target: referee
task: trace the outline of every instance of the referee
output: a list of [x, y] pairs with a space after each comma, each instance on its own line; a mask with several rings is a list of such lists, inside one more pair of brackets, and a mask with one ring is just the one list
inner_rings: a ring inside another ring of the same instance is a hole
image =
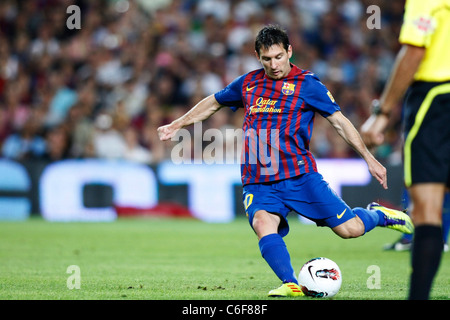
[[399, 39], [402, 47], [397, 56], [393, 70], [379, 101], [375, 100], [373, 104], [373, 114], [362, 127], [362, 136], [368, 146], [379, 146], [384, 140], [383, 133], [388, 124], [390, 114], [404, 96], [404, 179], [412, 200], [411, 216], [416, 227], [411, 258], [412, 270], [408, 299], [413, 300], [425, 300], [429, 299], [433, 281], [439, 267], [443, 248], [442, 233], [442, 209], [445, 190], [450, 186], [450, 6], [450, 0], [406, 0], [404, 18]]

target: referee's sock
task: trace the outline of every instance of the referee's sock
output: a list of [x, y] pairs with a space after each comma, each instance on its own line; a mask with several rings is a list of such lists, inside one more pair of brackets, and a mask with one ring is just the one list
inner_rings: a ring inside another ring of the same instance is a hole
[[279, 234], [269, 234], [260, 239], [259, 244], [260, 251], [263, 257], [275, 273], [283, 283], [290, 282], [298, 283], [297, 279], [296, 279], [294, 270], [291, 264], [290, 256], [284, 241]]
[[430, 225], [418, 225], [415, 229], [414, 239], [412, 249], [411, 260], [412, 270], [410, 282], [409, 300], [427, 300], [429, 297], [433, 281], [439, 267], [443, 248], [442, 228], [440, 226]]

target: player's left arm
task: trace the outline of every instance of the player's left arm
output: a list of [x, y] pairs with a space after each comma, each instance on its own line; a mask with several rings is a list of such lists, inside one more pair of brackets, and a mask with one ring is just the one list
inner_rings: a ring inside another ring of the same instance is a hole
[[331, 115], [326, 118], [336, 130], [339, 135], [365, 160], [368, 166], [369, 171], [380, 183], [384, 189], [387, 189], [387, 172], [386, 168], [377, 161], [367, 148], [362, 139], [359, 133], [348, 118], [343, 115], [341, 111], [336, 111]]

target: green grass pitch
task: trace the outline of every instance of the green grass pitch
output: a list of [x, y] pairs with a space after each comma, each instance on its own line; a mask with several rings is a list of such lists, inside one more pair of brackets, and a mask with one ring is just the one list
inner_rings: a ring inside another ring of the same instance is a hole
[[[35, 217], [23, 222], [0, 222], [0, 300], [9, 300], [228, 300], [267, 300], [267, 291], [280, 285], [279, 281], [260, 256], [256, 238], [245, 219], [239, 218], [229, 224], [210, 224], [191, 219], [122, 218], [110, 223], [52, 223]], [[345, 240], [338, 237], [329, 229], [299, 223], [294, 214], [290, 216], [291, 231], [285, 239], [296, 271], [309, 259], [320, 256], [327, 257], [337, 262], [343, 274], [343, 284], [335, 300], [404, 300], [407, 294], [410, 256], [408, 252], [382, 252], [382, 246], [397, 239], [399, 235], [396, 231], [378, 228], [358, 239]], [[432, 293], [432, 299], [450, 299], [450, 253], [444, 253], [442, 262]], [[79, 289], [68, 289], [68, 279], [74, 274], [67, 270], [72, 264], [79, 267]], [[373, 288], [375, 276], [379, 279], [379, 289]]]

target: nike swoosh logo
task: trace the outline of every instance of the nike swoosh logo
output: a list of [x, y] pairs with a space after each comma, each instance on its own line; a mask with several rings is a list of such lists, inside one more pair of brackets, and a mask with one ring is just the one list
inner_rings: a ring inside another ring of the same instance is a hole
[[246, 87], [246, 90], [247, 92], [252, 90], [257, 86], [252, 86], [254, 87]]
[[313, 267], [314, 266], [309, 266], [308, 269], [309, 272], [312, 280], [313, 280], [314, 283], [315, 281], [315, 279], [311, 270]]
[[344, 214], [345, 213], [347, 209], [345, 209], [341, 214], [337, 214], [337, 218], [340, 219], [341, 219]]

